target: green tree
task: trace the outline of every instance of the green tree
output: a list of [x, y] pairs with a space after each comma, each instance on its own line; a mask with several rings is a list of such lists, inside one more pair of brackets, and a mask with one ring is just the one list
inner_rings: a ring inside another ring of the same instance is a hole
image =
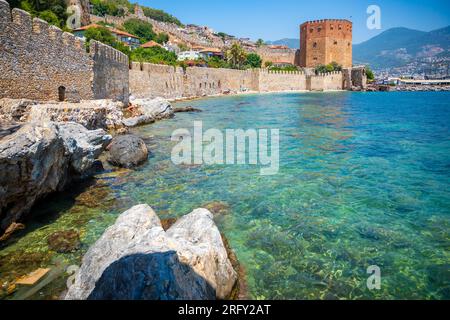
[[28, 12], [34, 17], [38, 17], [60, 28], [64, 28], [67, 17], [66, 11], [67, 7], [65, 0], [9, 0], [10, 8], [19, 8]]
[[368, 65], [367, 67], [366, 65], [366, 72], [367, 78], [370, 82], [371, 81], [375, 80], [375, 77], [373, 72]]
[[161, 22], [173, 23], [179, 26], [183, 26], [183, 24], [178, 19], [171, 15], [161, 10], [159, 10], [142, 6], [141, 7], [145, 16]]
[[60, 20], [56, 14], [52, 11], [50, 10], [47, 10], [40, 12], [38, 15], [39, 18], [46, 21], [50, 24], [57, 26], [61, 25], [60, 24]]
[[247, 55], [247, 59], [245, 64], [249, 66], [251, 68], [261, 68], [262, 64], [262, 60], [260, 56], [258, 54], [254, 53], [251, 53]]
[[266, 61], [264, 65], [265, 65], [266, 68], [269, 68], [273, 66], [273, 62], [271, 61]]
[[124, 22], [123, 26], [126, 31], [140, 38], [142, 42], [146, 42], [155, 39], [156, 35], [151, 24], [147, 22], [137, 19], [132, 18]]
[[141, 62], [148, 62], [157, 64], [176, 65], [177, 63], [177, 57], [175, 53], [167, 51], [163, 48], [159, 47], [153, 47], [151, 48], [138, 48], [132, 51], [130, 56], [131, 60]]
[[235, 42], [231, 47], [226, 53], [226, 58], [229, 64], [234, 68], [238, 69], [242, 69], [243, 66], [247, 59], [247, 55], [245, 51], [239, 43]]
[[159, 43], [162, 44], [163, 44], [169, 41], [169, 35], [165, 33], [160, 33], [157, 35], [156, 36], [154, 40]]
[[84, 35], [86, 39], [86, 46], [89, 47], [90, 41], [95, 40], [105, 44], [109, 45], [118, 50], [124, 53], [130, 57], [130, 49], [122, 43], [116, 40], [114, 36], [111, 31], [104, 27], [93, 27], [86, 30]]
[[208, 67], [211, 68], [230, 68], [230, 66], [227, 62], [222, 59], [221, 59], [218, 57], [210, 57], [207, 62]]
[[342, 66], [335, 62], [331, 62], [330, 64], [326, 65], [320, 65], [315, 68], [315, 72], [316, 74], [327, 73], [337, 71], [342, 71]]
[[266, 42], [262, 39], [258, 39], [256, 43], [257, 47], [260, 47], [264, 45], [265, 43]]

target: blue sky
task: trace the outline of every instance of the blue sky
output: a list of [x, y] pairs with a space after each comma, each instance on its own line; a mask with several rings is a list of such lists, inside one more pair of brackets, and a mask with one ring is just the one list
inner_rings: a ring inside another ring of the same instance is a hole
[[[299, 38], [299, 24], [307, 20], [313, 20], [323, 18], [351, 18], [354, 24], [354, 43], [362, 42], [392, 27], [404, 27], [426, 31], [429, 31], [450, 25], [450, 0], [430, 0], [426, 1], [408, 0], [308, 0], [228, 0], [224, 1], [216, 0], [209, 1], [185, 0], [137, 0], [138, 3], [155, 8], [164, 10], [179, 18], [184, 23], [191, 23], [210, 26], [217, 32], [221, 31], [241, 37], [249, 37], [253, 39], [276, 40], [283, 38]], [[367, 13], [367, 7], [373, 4], [378, 5], [381, 9], [382, 30], [370, 30], [366, 27]]]

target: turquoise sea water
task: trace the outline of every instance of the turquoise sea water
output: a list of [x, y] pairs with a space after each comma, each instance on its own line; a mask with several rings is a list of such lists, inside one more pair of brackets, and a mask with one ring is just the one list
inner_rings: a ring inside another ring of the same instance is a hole
[[[178, 217], [214, 201], [229, 207], [228, 212], [217, 219], [218, 226], [227, 237], [245, 270], [250, 298], [266, 299], [450, 299], [450, 93], [359, 93], [322, 93], [252, 95], [207, 99], [178, 103], [202, 109], [201, 113], [178, 113], [176, 118], [136, 129], [135, 133], [145, 138], [152, 152], [150, 162], [134, 171], [106, 172], [97, 176], [95, 182], [72, 192], [55, 197], [35, 210], [38, 217], [29, 223], [32, 227], [12, 240], [9, 246], [0, 250], [0, 279], [19, 275], [18, 266], [27, 263], [33, 267], [50, 265], [56, 257], [71, 263], [79, 262], [82, 254], [116, 218], [119, 213], [138, 203], [149, 203], [162, 218]], [[175, 166], [170, 160], [170, 151], [175, 144], [169, 140], [173, 130], [181, 128], [193, 129], [193, 121], [202, 120], [204, 129], [244, 129], [257, 128], [280, 129], [280, 172], [273, 176], [260, 176], [259, 167], [250, 165]], [[81, 232], [82, 249], [76, 253], [61, 255], [49, 251], [45, 238], [54, 231], [75, 228]], [[382, 278], [381, 290], [367, 290], [367, 268], [373, 265], [380, 266]], [[32, 263], [21, 255], [38, 254]], [[42, 292], [40, 297], [52, 297], [51, 292]], [[4, 262], [14, 261], [14, 267]], [[20, 272], [28, 271], [24, 265]]]

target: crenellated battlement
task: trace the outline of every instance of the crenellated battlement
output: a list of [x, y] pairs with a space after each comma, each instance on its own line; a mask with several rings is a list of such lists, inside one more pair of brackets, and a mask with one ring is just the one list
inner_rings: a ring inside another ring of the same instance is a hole
[[11, 12], [10, 8], [9, 3], [3, 0], [0, 0], [0, 22], [1, 24], [6, 23], [8, 23], [12, 21]]
[[0, 56], [0, 98], [25, 98], [39, 100], [56, 100], [60, 99], [77, 101], [81, 99], [104, 98], [116, 99], [124, 101], [128, 101], [128, 57], [122, 53], [106, 45], [93, 42], [91, 46], [91, 52], [87, 52], [84, 40], [76, 37], [72, 33], [65, 32], [41, 19], [32, 17], [28, 12], [15, 8], [11, 9], [7, 1], [0, 0]]
[[315, 76], [325, 77], [335, 75], [342, 74], [342, 71], [334, 71], [332, 72], [320, 73]]
[[307, 21], [301, 24], [301, 26], [315, 24], [330, 22], [339, 23], [349, 23], [351, 24], [352, 22], [346, 19], [321, 19], [317, 20], [313, 20]]
[[123, 53], [109, 46], [94, 40], [90, 42], [89, 53], [91, 57], [95, 60], [102, 59], [113, 61], [120, 63], [127, 64], [128, 66], [128, 57]]

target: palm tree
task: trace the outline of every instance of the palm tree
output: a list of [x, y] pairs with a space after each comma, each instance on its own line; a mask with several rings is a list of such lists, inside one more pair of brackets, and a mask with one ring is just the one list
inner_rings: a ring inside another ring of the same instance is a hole
[[226, 58], [233, 68], [241, 69], [245, 62], [246, 62], [247, 56], [246, 52], [245, 51], [239, 43], [235, 42], [231, 47], [226, 53]]

